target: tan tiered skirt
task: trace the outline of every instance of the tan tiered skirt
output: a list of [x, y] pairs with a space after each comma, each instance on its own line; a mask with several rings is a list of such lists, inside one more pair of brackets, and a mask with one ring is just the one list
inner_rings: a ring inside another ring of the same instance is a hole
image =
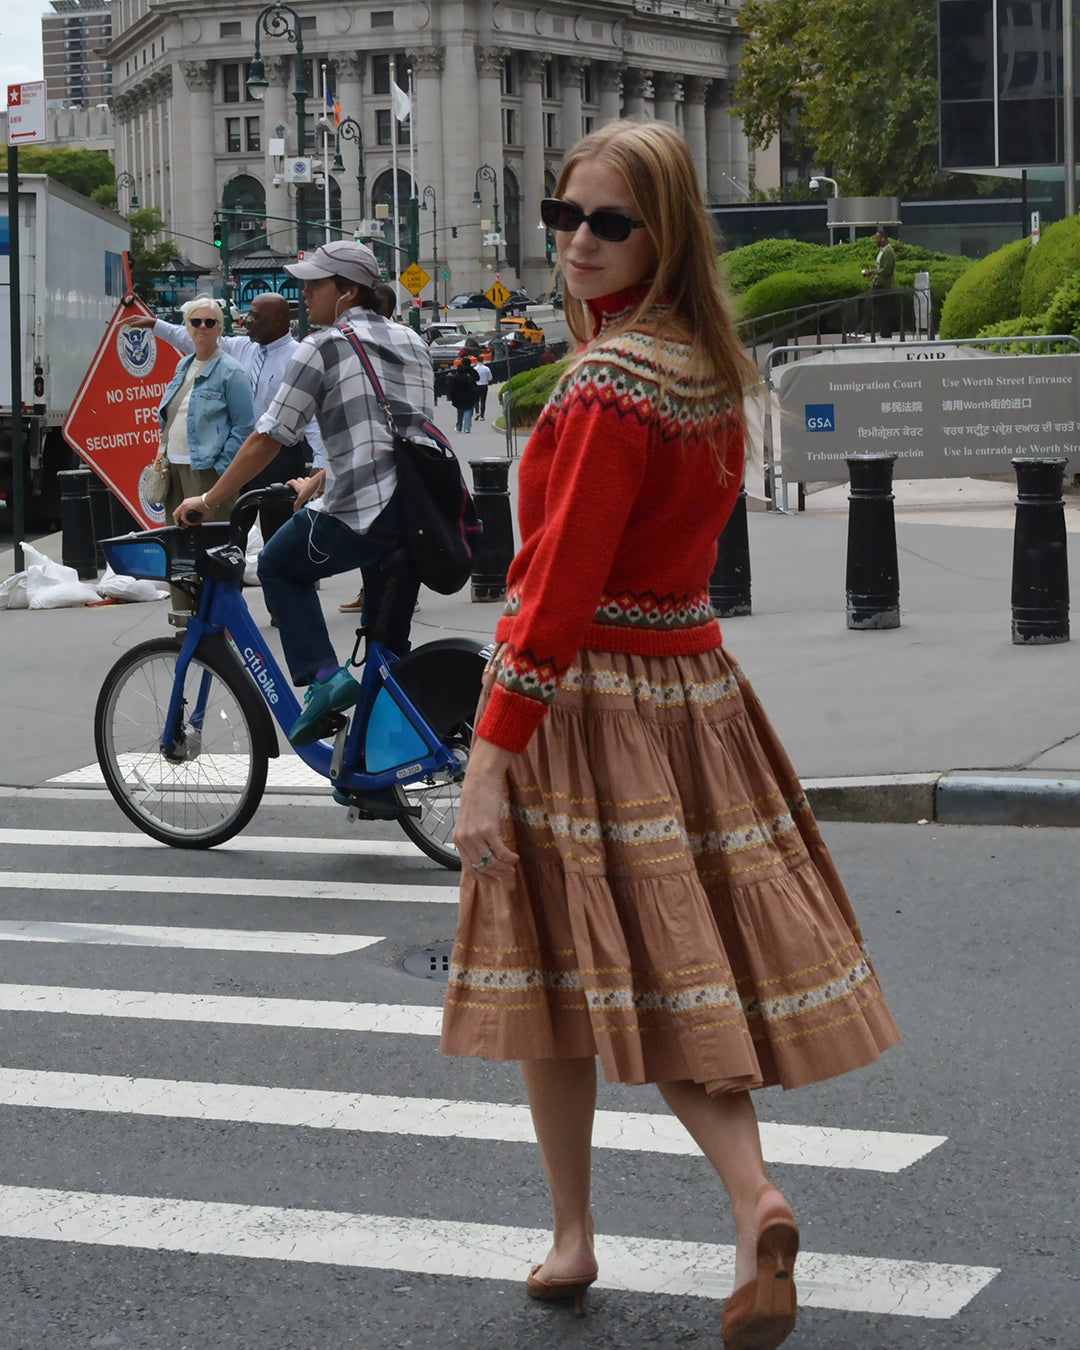
[[534, 737], [509, 774], [503, 836], [522, 857], [514, 877], [504, 882], [463, 872], [459, 921], [445, 1006], [441, 1048], [447, 1053], [509, 1059], [599, 1056], [608, 1080], [632, 1083], [691, 1078], [717, 1094], [777, 1083], [794, 1088], [870, 1063], [899, 1038], [849, 902], [794, 772], [746, 678], [722, 649], [689, 657], [642, 657], [582, 650]]

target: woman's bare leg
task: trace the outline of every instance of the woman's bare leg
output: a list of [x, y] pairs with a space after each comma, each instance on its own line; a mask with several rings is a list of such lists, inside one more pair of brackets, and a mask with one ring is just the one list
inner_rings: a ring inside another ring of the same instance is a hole
[[757, 1202], [761, 1189], [769, 1184], [763, 1160], [756, 1112], [748, 1092], [711, 1097], [702, 1085], [688, 1080], [658, 1083], [665, 1101], [694, 1139], [716, 1171], [728, 1195], [736, 1228], [736, 1266], [734, 1287], [738, 1288], [756, 1276]]
[[597, 1270], [590, 1205], [591, 1143], [596, 1094], [596, 1061], [590, 1057], [561, 1060], [523, 1060], [521, 1067], [540, 1152], [552, 1200], [553, 1218], [553, 1244], [537, 1276], [542, 1280], [593, 1275]]

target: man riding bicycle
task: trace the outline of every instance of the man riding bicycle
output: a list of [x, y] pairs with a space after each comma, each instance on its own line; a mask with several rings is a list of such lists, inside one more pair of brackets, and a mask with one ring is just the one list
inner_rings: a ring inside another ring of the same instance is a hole
[[[318, 579], [362, 567], [366, 569], [368, 614], [378, 614], [388, 578], [377, 565], [405, 545], [393, 452], [393, 438], [357, 354], [337, 324], [348, 324], [363, 345], [392, 408], [399, 433], [425, 440], [420, 423], [434, 418], [434, 380], [428, 348], [410, 327], [393, 323], [374, 312], [379, 269], [371, 249], [350, 241], [333, 241], [285, 269], [304, 282], [303, 293], [310, 322], [323, 328], [305, 338], [291, 357], [274, 400], [220, 478], [203, 496], [185, 498], [173, 515], [181, 527], [210, 516], [220, 501], [237, 492], [286, 446], [298, 441], [314, 414], [326, 449], [326, 478], [322, 497], [299, 510], [275, 533], [260, 555], [258, 571], [269, 609], [278, 619], [284, 655], [294, 684], [308, 684], [304, 709], [288, 734], [294, 746], [317, 740], [326, 715], [355, 705], [361, 686], [339, 663], [331, 643], [316, 589]], [[420, 582], [411, 569], [398, 573], [385, 644], [400, 655], [409, 649], [409, 631]]]

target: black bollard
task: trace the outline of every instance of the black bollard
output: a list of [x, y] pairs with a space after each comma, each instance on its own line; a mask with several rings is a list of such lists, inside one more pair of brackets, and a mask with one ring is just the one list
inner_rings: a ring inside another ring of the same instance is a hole
[[742, 486], [731, 514], [718, 540], [717, 558], [709, 582], [710, 603], [719, 618], [751, 614], [751, 582], [746, 489]]
[[1062, 488], [1066, 458], [1029, 459], [1013, 458], [1018, 490], [1015, 519], [1012, 582], [1012, 643], [1017, 644], [1048, 644], [1068, 641], [1070, 636], [1068, 559]]
[[100, 541], [113, 536], [111, 504], [111, 492], [107, 484], [92, 471], [88, 483], [88, 488], [95, 552], [95, 563], [98, 570], [103, 570], [106, 566], [106, 561]]
[[59, 471], [57, 475], [60, 482], [60, 502], [62, 537], [62, 561], [64, 565], [75, 568], [81, 580], [96, 578], [96, 572], [93, 525], [89, 492], [89, 481], [92, 476], [88, 468]]
[[136, 532], [142, 532], [147, 528], [145, 524], [133, 516], [121, 500], [117, 496], [110, 494], [110, 506], [111, 532], [113, 536]]
[[487, 458], [468, 461], [473, 475], [473, 495], [478, 513], [483, 523], [483, 531], [474, 552], [471, 587], [471, 598], [474, 603], [505, 600], [507, 571], [514, 554], [514, 540], [508, 483], [509, 459]]
[[900, 627], [898, 566], [892, 487], [892, 474], [896, 456], [888, 453], [847, 456], [850, 483], [847, 564], [847, 628], [852, 629], [887, 629]]

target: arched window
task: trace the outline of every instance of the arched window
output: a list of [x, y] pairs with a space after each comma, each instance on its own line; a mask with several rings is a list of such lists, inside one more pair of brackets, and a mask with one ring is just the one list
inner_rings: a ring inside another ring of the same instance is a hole
[[409, 260], [406, 253], [409, 242], [410, 199], [414, 190], [409, 173], [398, 168], [398, 235], [403, 253], [395, 253], [395, 227], [393, 207], [393, 169], [385, 171], [374, 180], [370, 197], [371, 218], [380, 222], [381, 236], [369, 241], [387, 277], [396, 277], [407, 265]]
[[[506, 242], [505, 250], [507, 263], [516, 273], [520, 273], [521, 249], [521, 196], [517, 177], [508, 167], [504, 172], [503, 178], [504, 186], [503, 190], [504, 218], [502, 224], [502, 232]], [[539, 210], [538, 203], [535, 210]]]
[[239, 175], [227, 181], [222, 190], [222, 207], [227, 211], [240, 213], [227, 216], [230, 253], [243, 254], [263, 245], [266, 226], [266, 200], [264, 186], [251, 175]]

